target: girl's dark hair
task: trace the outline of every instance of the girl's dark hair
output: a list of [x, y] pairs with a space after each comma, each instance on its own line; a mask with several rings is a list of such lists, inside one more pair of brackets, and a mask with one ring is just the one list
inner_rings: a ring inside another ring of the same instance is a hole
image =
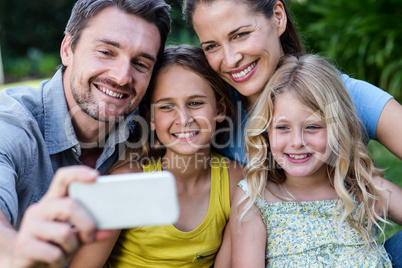
[[[283, 4], [286, 14], [287, 18], [287, 24], [285, 32], [281, 35], [280, 39], [283, 50], [286, 55], [292, 55], [296, 56], [304, 53], [304, 49], [302, 43], [295, 25], [293, 21], [287, 8], [284, 0], [236, 0], [235, 2], [242, 2], [247, 5], [249, 9], [258, 14], [263, 14], [269, 20], [273, 15], [273, 8], [275, 4], [279, 1]], [[188, 21], [190, 25], [193, 25], [193, 18], [194, 14], [197, 4], [211, 4], [216, 0], [184, 0], [182, 10], [184, 19]], [[234, 2], [233, 5], [237, 5]]]
[[[157, 62], [154, 68], [153, 75], [150, 85], [140, 105], [139, 110], [140, 115], [149, 121], [150, 116], [151, 98], [156, 82], [156, 78], [161, 72], [165, 71], [174, 66], [178, 65], [191, 71], [199, 75], [207, 81], [215, 95], [217, 103], [221, 101], [226, 105], [226, 121], [217, 124], [216, 132], [211, 143], [212, 149], [222, 144], [225, 132], [224, 129], [229, 129], [230, 121], [234, 119], [235, 115], [235, 108], [230, 98], [230, 89], [227, 83], [223, 81], [217, 73], [210, 67], [202, 49], [191, 45], [181, 44], [183, 45], [171, 46], [166, 47], [164, 52]], [[142, 158], [149, 158], [154, 159], [162, 156], [165, 152], [164, 146], [159, 143], [154, 132], [150, 132], [144, 129], [144, 126], [138, 123], [130, 138], [138, 144], [138, 141], [142, 139], [142, 147], [139, 154]]]

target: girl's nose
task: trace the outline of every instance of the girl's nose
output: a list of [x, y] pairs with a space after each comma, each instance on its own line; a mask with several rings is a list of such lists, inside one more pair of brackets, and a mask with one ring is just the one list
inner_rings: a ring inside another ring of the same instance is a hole
[[184, 108], [177, 110], [177, 117], [176, 124], [180, 124], [183, 126], [185, 126], [189, 124], [194, 121], [194, 119], [191, 113], [188, 109]]
[[293, 131], [291, 135], [290, 142], [290, 146], [295, 148], [299, 148], [304, 146], [305, 145], [304, 142], [303, 132], [301, 131]]

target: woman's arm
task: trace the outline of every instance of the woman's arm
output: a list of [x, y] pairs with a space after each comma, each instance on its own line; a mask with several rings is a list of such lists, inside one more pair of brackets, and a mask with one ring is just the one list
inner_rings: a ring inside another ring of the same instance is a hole
[[265, 267], [266, 239], [266, 229], [261, 217], [259, 209], [254, 205], [246, 214], [241, 223], [238, 222], [238, 218], [244, 206], [244, 202], [239, 205], [236, 204], [245, 196], [245, 192], [238, 187], [236, 190], [232, 209], [231, 210], [231, 214], [228, 226], [230, 228], [231, 240], [231, 260], [233, 268], [239, 267], [243, 268], [244, 267], [252, 268], [257, 267]]
[[[381, 191], [382, 198], [387, 206], [388, 212], [388, 218], [393, 221], [399, 225], [402, 225], [402, 212], [401, 208], [402, 200], [402, 188], [399, 186], [381, 177], [377, 176], [373, 177], [374, 183], [385, 191]], [[378, 207], [380, 214], [382, 211]]]
[[376, 132], [376, 137], [379, 142], [400, 159], [402, 159], [402, 119], [402, 105], [400, 104], [394, 99], [390, 99], [385, 106], [381, 114], [377, 125]]

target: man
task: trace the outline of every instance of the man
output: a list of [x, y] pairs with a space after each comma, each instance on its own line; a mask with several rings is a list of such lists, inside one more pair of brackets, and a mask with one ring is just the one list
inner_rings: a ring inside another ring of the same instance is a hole
[[[74, 180], [93, 181], [99, 174], [88, 168], [65, 168], [55, 173], [61, 167], [83, 164], [104, 173], [117, 159], [128, 136], [127, 116], [134, 111], [147, 89], [157, 57], [162, 52], [170, 28], [169, 7], [163, 0], [77, 0], [65, 31], [60, 53], [63, 66], [50, 81], [44, 81], [38, 89], [22, 87], [2, 90], [0, 97], [0, 267], [33, 267], [40, 262], [50, 267], [66, 263], [82, 242], [93, 241], [94, 222], [78, 204], [66, 198], [66, 182]], [[38, 203], [30, 207], [24, 217], [25, 210], [45, 194], [54, 176], [55, 181], [44, 198]], [[70, 223], [77, 228], [70, 228]]]

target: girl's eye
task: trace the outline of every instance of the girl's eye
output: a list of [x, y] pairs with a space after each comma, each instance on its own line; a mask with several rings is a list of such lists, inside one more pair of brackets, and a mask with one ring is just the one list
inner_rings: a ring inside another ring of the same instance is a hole
[[174, 106], [170, 104], [166, 104], [164, 105], [160, 105], [159, 108], [161, 110], [171, 110], [173, 107]]
[[276, 129], [281, 130], [287, 130], [288, 128], [288, 127], [283, 125], [279, 125], [275, 127]]
[[189, 106], [199, 106], [203, 104], [203, 102], [197, 101], [191, 101], [190, 103], [189, 101]]
[[310, 125], [306, 127], [306, 129], [315, 130], [322, 128], [321, 127], [317, 125]]

